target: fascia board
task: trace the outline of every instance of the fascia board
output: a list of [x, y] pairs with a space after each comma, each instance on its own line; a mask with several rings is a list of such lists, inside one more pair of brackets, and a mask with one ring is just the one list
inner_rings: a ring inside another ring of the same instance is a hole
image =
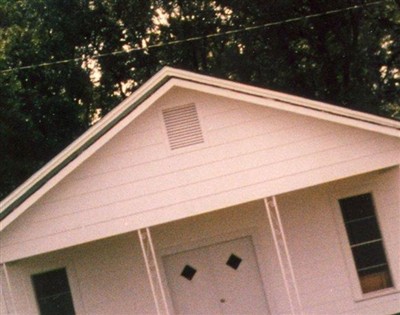
[[[234, 95], [235, 92], [241, 95], [245, 95], [267, 99], [273, 101], [277, 101], [280, 105], [275, 108], [292, 112], [301, 113], [305, 115], [336, 122], [352, 126], [374, 131], [393, 136], [400, 137], [400, 122], [394, 120], [373, 115], [317, 101], [310, 100], [302, 97], [290, 95], [283, 93], [244, 84], [197, 74], [182, 70], [170, 69], [169, 76], [179, 79], [202, 85], [195, 90], [210, 93], [211, 87], [215, 87], [225, 89], [222, 93], [227, 97]], [[289, 106], [283, 106], [283, 103], [287, 104]], [[207, 89], [203, 86], [208, 85]]]
[[[247, 93], [237, 89], [231, 89], [221, 85], [215, 86], [209, 82], [206, 91], [204, 88], [204, 83], [199, 83], [192, 81], [183, 80], [175, 78], [170, 80], [176, 80], [175, 85], [184, 88], [233, 99], [248, 102], [254, 104], [298, 114], [328, 121], [375, 132], [396, 137], [400, 137], [400, 122], [392, 121], [389, 119], [382, 119], [378, 116], [376, 120], [371, 120], [370, 115], [373, 119], [376, 116], [366, 114], [367, 117], [352, 118], [359, 112], [348, 110], [343, 112], [347, 114], [329, 110], [335, 106], [322, 103], [317, 107], [313, 106], [308, 106], [306, 102], [300, 104], [270, 97], [270, 93], [265, 93], [264, 95]], [[309, 102], [314, 104], [314, 101]]]
[[[183, 79], [197, 83], [201, 83], [210, 86], [223, 88], [231, 91], [269, 99], [287, 103], [298, 107], [302, 106], [311, 110], [329, 113], [339, 117], [346, 117], [352, 120], [358, 120], [396, 129], [400, 130], [400, 122], [394, 120], [373, 115], [322, 102], [316, 101], [301, 97], [252, 86], [223, 79], [215, 78], [182, 70], [180, 70], [169, 68], [169, 76]], [[204, 86], [202, 90], [204, 91]]]

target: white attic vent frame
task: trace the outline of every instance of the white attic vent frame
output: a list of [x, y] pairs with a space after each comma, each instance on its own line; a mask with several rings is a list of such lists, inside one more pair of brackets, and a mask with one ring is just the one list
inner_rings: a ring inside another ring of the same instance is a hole
[[167, 108], [162, 111], [165, 126], [167, 133], [169, 143], [171, 150], [174, 150], [194, 145], [199, 144], [204, 142], [203, 134], [201, 129], [200, 122], [195, 104], [188, 104], [179, 106]]

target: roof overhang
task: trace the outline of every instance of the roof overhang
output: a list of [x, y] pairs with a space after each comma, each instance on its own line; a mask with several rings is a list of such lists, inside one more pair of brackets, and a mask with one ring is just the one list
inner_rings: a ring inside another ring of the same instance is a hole
[[0, 203], [0, 230], [2, 230], [12, 222], [27, 209], [59, 182], [69, 174], [120, 131], [142, 113], [158, 99], [174, 87], [184, 88], [252, 103], [258, 105], [273, 108], [358, 128], [400, 138], [400, 122], [389, 119], [355, 111], [324, 103], [269, 90], [181, 70], [165, 67], [81, 136], [38, 171]]

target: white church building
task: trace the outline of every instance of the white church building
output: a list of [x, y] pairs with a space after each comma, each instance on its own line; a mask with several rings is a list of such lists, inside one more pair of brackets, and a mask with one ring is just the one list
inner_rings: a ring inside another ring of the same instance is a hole
[[166, 67], [157, 74], [1, 202], [0, 245], [0, 314], [40, 315], [103, 314], [114, 315], [137, 314], [394, 314], [400, 312], [400, 122], [269, 90]]

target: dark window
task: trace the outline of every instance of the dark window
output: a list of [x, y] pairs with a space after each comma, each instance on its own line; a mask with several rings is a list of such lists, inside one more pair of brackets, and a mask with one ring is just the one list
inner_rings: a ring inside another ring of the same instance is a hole
[[67, 276], [66, 269], [63, 268], [43, 273], [32, 275], [32, 281], [38, 304], [41, 315], [74, 315], [75, 313], [73, 305], [72, 298]]
[[363, 293], [379, 290], [392, 286], [390, 272], [385, 253], [384, 246], [376, 217], [373, 199], [370, 193], [339, 200], [340, 206], [346, 229], [346, 230]]

